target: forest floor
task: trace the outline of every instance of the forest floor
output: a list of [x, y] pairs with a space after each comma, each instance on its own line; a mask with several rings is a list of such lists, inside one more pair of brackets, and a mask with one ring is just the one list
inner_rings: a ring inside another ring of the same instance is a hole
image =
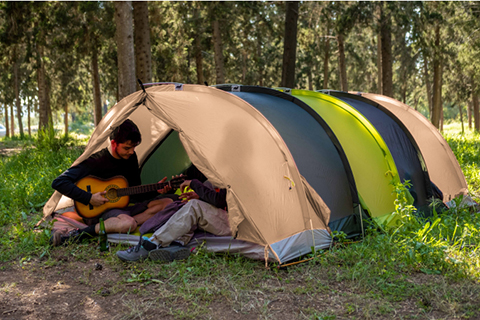
[[440, 274], [415, 273], [395, 276], [398, 281], [392, 279], [391, 283], [368, 285], [371, 281], [376, 282], [380, 279], [366, 279], [363, 286], [360, 281], [352, 281], [344, 265], [306, 262], [281, 270], [274, 268], [267, 270], [263, 262], [209, 254], [202, 256], [192, 255], [189, 260], [167, 264], [148, 261], [133, 263], [124, 263], [118, 260], [114, 253], [117, 249], [113, 247], [111, 252], [104, 254], [97, 251], [95, 242], [51, 249], [43, 258], [32, 258], [0, 263], [0, 319], [220, 319], [447, 319], [480, 319], [480, 285], [475, 281], [450, 281]]

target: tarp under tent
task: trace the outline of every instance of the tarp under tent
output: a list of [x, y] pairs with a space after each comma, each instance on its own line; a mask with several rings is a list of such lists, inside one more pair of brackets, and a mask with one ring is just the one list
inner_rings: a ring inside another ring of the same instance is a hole
[[[216, 186], [227, 189], [227, 200], [229, 211], [229, 222], [235, 239], [228, 238], [223, 242], [214, 246], [216, 251], [233, 251], [233, 242], [240, 241], [250, 244], [249, 251], [252, 257], [268, 259], [283, 263], [312, 251], [312, 247], [319, 249], [330, 246], [332, 240], [328, 227], [330, 211], [321, 198], [300, 174], [289, 150], [277, 131], [260, 112], [239, 97], [215, 88], [197, 85], [166, 84], [152, 87], [132, 94], [118, 102], [104, 117], [96, 128], [83, 153], [73, 164], [74, 166], [108, 145], [110, 131], [128, 118], [138, 125], [142, 134], [142, 142], [136, 149], [140, 167], [171, 135], [171, 131], [175, 130], [191, 162]], [[71, 200], [55, 192], [44, 207], [44, 219], [48, 218], [56, 211], [71, 205]], [[163, 158], [171, 157], [167, 152]], [[180, 162], [179, 167], [186, 165]]]
[[447, 202], [459, 196], [468, 194], [468, 187], [464, 175], [456, 158], [448, 144], [435, 126], [419, 112], [405, 104], [389, 97], [383, 95], [368, 93], [356, 93], [363, 97], [375, 102], [396, 116], [408, 130], [415, 140], [424, 159], [430, 178], [442, 192], [444, 197], [443, 201]]
[[393, 183], [400, 183], [398, 172], [393, 157], [381, 136], [372, 124], [357, 110], [343, 101], [329, 95], [313, 91], [293, 89], [289, 91], [291, 95], [303, 101], [319, 114], [331, 128], [342, 146], [352, 169], [362, 207], [380, 224], [393, 225], [396, 219], [394, 203], [395, 199]]
[[415, 141], [409, 132], [400, 120], [393, 114], [373, 101], [365, 98], [361, 96], [339, 91], [326, 91], [326, 93], [336, 97], [353, 107], [368, 119], [381, 135], [388, 147], [394, 159], [401, 181], [403, 182], [408, 180], [411, 185], [409, 190], [414, 199], [413, 205], [417, 208], [417, 212], [425, 216], [429, 216], [432, 210], [430, 205], [434, 196], [433, 190], [425, 163], [422, 155]]
[[333, 231], [342, 231], [349, 237], [354, 237], [362, 234], [362, 214], [354, 179], [348, 161], [338, 140], [326, 122], [312, 109], [302, 101], [289, 95], [270, 88], [255, 86], [233, 85], [217, 85], [215, 87], [232, 93], [250, 104], [263, 114], [279, 133], [289, 149], [294, 159], [299, 171], [325, 202], [331, 211], [329, 227]]

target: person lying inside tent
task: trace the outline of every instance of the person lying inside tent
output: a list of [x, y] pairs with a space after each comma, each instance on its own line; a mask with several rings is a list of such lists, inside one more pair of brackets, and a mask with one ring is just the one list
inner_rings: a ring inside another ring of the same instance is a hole
[[[169, 197], [150, 201], [146, 199], [153, 199], [157, 192], [129, 197], [131, 202], [135, 204], [121, 209], [111, 209], [104, 212], [101, 206], [110, 201], [105, 196], [105, 191], [93, 193], [83, 190], [76, 185], [82, 179], [88, 176], [94, 176], [100, 181], [110, 179], [117, 176], [123, 176], [131, 187], [141, 185], [140, 171], [135, 149], [141, 142], [141, 133], [134, 122], [128, 119], [112, 131], [110, 137], [110, 146], [95, 153], [79, 164], [71, 167], [64, 172], [53, 181], [52, 187], [60, 193], [89, 208], [101, 209], [99, 215], [91, 218], [83, 218], [87, 227], [81, 230], [75, 229], [68, 232], [64, 230], [54, 230], [51, 241], [54, 246], [62, 244], [69, 239], [79, 240], [94, 236], [99, 233], [99, 219], [104, 218], [106, 233], [126, 233], [134, 230], [157, 212], [173, 201]], [[166, 188], [162, 188], [158, 193], [164, 193]], [[167, 181], [165, 176], [160, 182]]]
[[167, 262], [187, 258], [190, 254], [190, 250], [185, 246], [190, 242], [196, 229], [200, 229], [218, 236], [231, 236], [231, 231], [228, 219], [226, 196], [226, 189], [215, 190], [208, 182], [203, 183], [198, 180], [184, 180], [179, 190], [191, 188], [194, 192], [184, 192], [180, 197], [183, 201], [176, 201], [170, 204], [145, 223], [140, 229], [141, 234], [156, 230], [150, 238], [140, 236], [139, 244], [124, 251], [118, 251], [117, 256], [123, 261], [133, 261], [142, 260], [148, 257], [154, 261], [163, 261]]

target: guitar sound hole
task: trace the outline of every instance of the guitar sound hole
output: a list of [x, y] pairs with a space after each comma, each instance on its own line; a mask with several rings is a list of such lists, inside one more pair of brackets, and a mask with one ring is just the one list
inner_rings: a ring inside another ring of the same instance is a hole
[[111, 202], [117, 202], [119, 199], [117, 195], [117, 191], [115, 187], [109, 186], [106, 190], [106, 192], [105, 197]]

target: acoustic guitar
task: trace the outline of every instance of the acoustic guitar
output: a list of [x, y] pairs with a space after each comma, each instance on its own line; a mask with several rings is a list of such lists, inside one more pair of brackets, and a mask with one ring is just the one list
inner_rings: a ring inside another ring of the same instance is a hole
[[85, 218], [94, 218], [100, 215], [108, 209], [125, 207], [129, 204], [129, 200], [131, 195], [146, 193], [161, 189], [168, 185], [173, 189], [177, 189], [186, 180], [187, 176], [182, 176], [174, 178], [167, 182], [128, 187], [128, 181], [122, 176], [116, 176], [106, 180], [92, 176], [88, 176], [83, 178], [76, 183], [76, 186], [85, 191], [93, 194], [99, 192], [106, 191], [105, 198], [110, 200], [101, 206], [94, 206], [90, 204], [86, 205], [78, 201], [74, 201], [75, 209], [79, 215]]

